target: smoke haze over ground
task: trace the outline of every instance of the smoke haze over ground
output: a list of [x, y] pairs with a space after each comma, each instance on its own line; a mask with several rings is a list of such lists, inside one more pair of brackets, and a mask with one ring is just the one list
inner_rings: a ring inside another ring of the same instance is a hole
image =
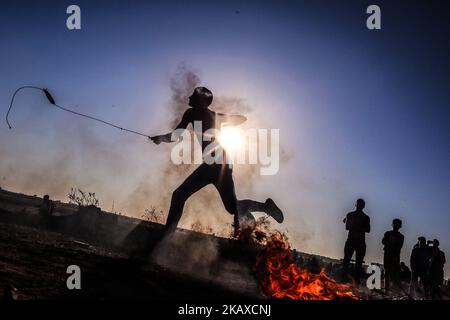
[[[366, 6], [363, 2], [298, 1], [208, 2], [135, 1], [133, 7], [123, 1], [81, 1], [83, 25], [82, 30], [68, 31], [64, 22], [67, 3], [43, 0], [22, 2], [7, 1], [0, 12], [1, 39], [0, 44], [0, 98], [2, 109], [6, 113], [12, 93], [23, 84], [47, 87], [60, 105], [151, 135], [169, 132], [184, 110], [192, 87], [201, 84], [211, 89], [215, 97], [213, 109], [243, 113], [249, 118], [242, 128], [280, 128], [281, 159], [279, 172], [274, 176], [259, 176], [257, 166], [235, 166], [234, 177], [238, 198], [261, 200], [272, 197], [285, 213], [285, 222], [279, 227], [288, 229], [293, 246], [303, 251], [342, 258], [346, 232], [342, 220], [347, 212], [353, 211], [356, 198], [365, 198], [373, 229], [367, 238], [367, 262], [383, 260], [382, 235], [390, 229], [393, 218], [402, 218], [405, 238], [401, 261], [407, 261], [418, 236], [440, 239], [442, 251], [450, 252], [450, 200], [448, 196], [450, 176], [450, 135], [449, 46], [448, 9], [446, 4], [408, 3], [408, 13], [424, 19], [404, 19], [405, 9], [401, 2], [381, 1], [380, 5], [390, 14], [383, 16], [383, 31], [370, 33], [365, 26]], [[193, 170], [195, 166], [173, 166], [170, 162], [171, 145], [155, 145], [147, 139], [76, 117], [51, 107], [43, 94], [32, 89], [18, 94], [10, 118], [14, 129], [0, 124], [0, 186], [5, 189], [66, 200], [71, 186], [96, 193], [103, 209], [141, 217], [145, 209], [154, 206], [167, 213], [171, 193]], [[199, 221], [220, 231], [230, 228], [231, 218], [213, 187], [207, 187], [189, 199], [181, 225], [188, 228]]]

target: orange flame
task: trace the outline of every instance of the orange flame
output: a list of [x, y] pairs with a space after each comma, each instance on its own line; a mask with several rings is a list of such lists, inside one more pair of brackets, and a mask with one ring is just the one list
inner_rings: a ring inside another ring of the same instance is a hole
[[319, 274], [313, 274], [304, 269], [300, 269], [294, 262], [292, 256], [290, 246], [285, 236], [278, 232], [263, 236], [260, 231], [257, 235], [260, 239], [265, 238], [265, 248], [257, 254], [254, 269], [260, 281], [260, 288], [262, 295], [266, 297], [283, 298], [288, 298], [298, 300], [324, 300], [347, 299], [355, 300], [360, 299], [353, 292], [350, 286], [337, 283], [334, 279], [328, 277], [323, 269]]

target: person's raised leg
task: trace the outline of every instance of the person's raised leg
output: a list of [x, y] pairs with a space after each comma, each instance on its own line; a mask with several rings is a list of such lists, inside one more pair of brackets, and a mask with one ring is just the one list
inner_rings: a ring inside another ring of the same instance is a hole
[[271, 198], [267, 198], [265, 202], [266, 209], [266, 213], [275, 219], [278, 223], [282, 223], [284, 220], [284, 216], [281, 210], [275, 203]]
[[241, 222], [241, 224], [245, 224], [248, 228], [253, 229], [256, 227], [256, 221], [252, 213], [257, 212], [262, 212], [274, 218], [277, 222], [281, 223], [283, 220], [283, 215], [281, 211], [275, 204], [272, 199], [268, 198], [265, 202], [261, 202], [248, 199], [238, 200], [237, 204], [239, 219]]
[[242, 200], [238, 200], [238, 207], [239, 213], [248, 214], [246, 213], [257, 212], [265, 212], [266, 214], [266, 205], [265, 203], [252, 200], [248, 199], [244, 199]]
[[238, 205], [239, 213], [263, 212], [272, 217], [279, 223], [282, 223], [284, 219], [283, 213], [271, 198], [268, 198], [264, 203], [248, 199], [240, 200], [238, 201]]
[[193, 194], [201, 189], [205, 186], [211, 183], [211, 175], [208, 167], [206, 164], [202, 164], [173, 192], [169, 211], [165, 227], [165, 232], [168, 233], [175, 231], [178, 223], [182, 215], [184, 205], [187, 199]]

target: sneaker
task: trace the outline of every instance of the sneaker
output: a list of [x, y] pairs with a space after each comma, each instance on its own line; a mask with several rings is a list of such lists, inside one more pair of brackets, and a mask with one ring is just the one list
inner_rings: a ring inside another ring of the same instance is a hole
[[273, 219], [279, 223], [282, 223], [284, 219], [283, 213], [271, 198], [269, 198], [265, 201], [266, 209], [266, 213], [272, 217], [275, 218]]

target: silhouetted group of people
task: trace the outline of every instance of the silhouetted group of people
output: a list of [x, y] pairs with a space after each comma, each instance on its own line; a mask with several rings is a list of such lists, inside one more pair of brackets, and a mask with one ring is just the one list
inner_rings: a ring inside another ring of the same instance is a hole
[[[414, 247], [411, 254], [410, 262], [411, 270], [407, 267], [405, 263], [400, 261], [400, 255], [404, 242], [404, 235], [399, 231], [402, 226], [402, 221], [397, 218], [392, 221], [392, 230], [385, 232], [382, 241], [384, 248], [384, 267], [385, 289], [387, 291], [391, 289], [391, 283], [401, 288], [401, 282], [410, 283], [410, 295], [417, 296], [419, 287], [423, 290], [423, 295], [425, 299], [438, 299], [442, 298], [440, 288], [443, 284], [444, 276], [444, 265], [446, 261], [444, 252], [439, 249], [439, 241], [436, 239], [427, 242], [424, 236], [419, 237], [418, 242]], [[343, 272], [344, 278], [348, 277], [350, 261], [355, 252], [355, 268], [354, 277], [358, 283], [363, 274], [363, 262], [366, 251], [365, 234], [370, 232], [370, 217], [363, 210], [365, 207], [365, 201], [359, 198], [356, 203], [356, 210], [347, 214], [343, 221], [346, 225], [346, 230], [348, 230], [348, 237], [344, 249]]]
[[417, 294], [419, 283], [423, 290], [425, 298], [438, 299], [442, 298], [440, 287], [442, 286], [444, 277], [444, 270], [443, 268], [446, 261], [444, 252], [439, 249], [439, 242], [436, 238], [432, 241], [427, 241], [426, 238], [422, 236], [418, 238], [418, 242], [414, 247], [412, 251], [410, 262], [412, 273], [410, 290], [412, 294]]

